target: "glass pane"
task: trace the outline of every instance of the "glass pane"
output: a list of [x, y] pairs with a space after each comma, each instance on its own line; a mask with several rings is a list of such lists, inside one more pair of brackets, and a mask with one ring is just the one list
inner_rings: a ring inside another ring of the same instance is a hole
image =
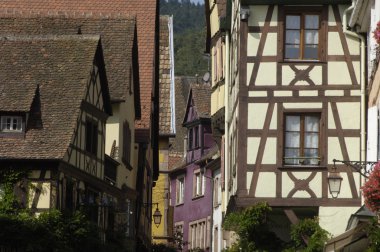
[[306, 30], [305, 33], [305, 43], [306, 45], [311, 44], [317, 45], [318, 43], [319, 38], [318, 35], [319, 37], [319, 32], [314, 30]]
[[305, 116], [305, 131], [310, 132], [319, 132], [319, 117], [315, 116]]
[[318, 148], [319, 144], [319, 137], [318, 133], [305, 133], [305, 148]]
[[299, 158], [298, 160], [299, 154], [299, 149], [290, 149], [286, 148], [285, 150], [284, 163], [287, 164], [293, 164], [298, 165], [299, 163]]
[[298, 116], [286, 116], [286, 131], [300, 131], [300, 117]]
[[318, 59], [318, 46], [316, 45], [306, 45], [304, 51], [304, 58], [307, 59]]
[[319, 16], [317, 15], [305, 15], [305, 28], [308, 29], [318, 29], [319, 27]]
[[[306, 159], [305, 159], [303, 163], [303, 164], [308, 165], [318, 165], [319, 163], [318, 153], [318, 149], [305, 149], [304, 152], [305, 157], [310, 157]], [[313, 158], [310, 158], [311, 157]]]
[[17, 119], [15, 118], [13, 118], [12, 123], [12, 129], [15, 130], [17, 129]]
[[297, 148], [300, 147], [300, 134], [296, 132], [286, 132], [285, 137], [285, 147], [293, 147]]
[[7, 118], [6, 121], [6, 129], [10, 130], [11, 128], [11, 118]]
[[300, 29], [300, 16], [296, 16], [288, 15], [286, 17], [286, 29]]
[[22, 120], [19, 118], [17, 121], [17, 130], [21, 130], [22, 128]]
[[286, 33], [286, 44], [300, 44], [300, 31], [296, 30], [287, 30]]
[[300, 52], [299, 45], [286, 45], [285, 48], [285, 58], [288, 59], [298, 59], [300, 54]]

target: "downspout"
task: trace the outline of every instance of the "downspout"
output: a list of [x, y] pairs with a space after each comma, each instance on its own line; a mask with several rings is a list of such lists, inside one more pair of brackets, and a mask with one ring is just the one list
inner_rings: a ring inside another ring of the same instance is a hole
[[[224, 143], [224, 168], [223, 166], [224, 172], [224, 204], [228, 203], [228, 183], [229, 163], [229, 154], [228, 150], [229, 144], [229, 123], [230, 119], [229, 110], [229, 103], [230, 81], [230, 34], [229, 29], [226, 29], [225, 34], [225, 61], [225, 74], [224, 97], [225, 105], [224, 103], [225, 109], [225, 119], [224, 124], [225, 131], [224, 136], [225, 134]], [[224, 208], [227, 206], [223, 206], [223, 210], [227, 210]]]
[[361, 129], [360, 136], [361, 134], [360, 151], [360, 161], [366, 161], [366, 132], [365, 128], [366, 124], [366, 119], [365, 115], [366, 111], [365, 96], [365, 84], [366, 80], [365, 71], [365, 37], [360, 34], [351, 31], [347, 29], [347, 13], [353, 10], [355, 6], [356, 1], [352, 0], [352, 5], [343, 12], [343, 32], [347, 35], [356, 38], [360, 39], [361, 43], [360, 45], [361, 53], [360, 70], [361, 74], [360, 79], [360, 98], [361, 104], [360, 113], [360, 121]]

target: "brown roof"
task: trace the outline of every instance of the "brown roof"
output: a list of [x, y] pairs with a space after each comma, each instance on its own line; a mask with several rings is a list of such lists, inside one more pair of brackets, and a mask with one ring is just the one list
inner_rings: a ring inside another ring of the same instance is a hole
[[[2, 81], [0, 85], [3, 90], [17, 90], [21, 94], [25, 88], [29, 90], [26, 95], [30, 101], [30, 90], [34, 90], [33, 101], [29, 104], [31, 108], [25, 138], [1, 138], [0, 159], [62, 159], [70, 143], [73, 136], [80, 110], [81, 103], [86, 93], [87, 84], [99, 43], [99, 36], [71, 35], [73, 36], [9, 36], [0, 38], [0, 54], [3, 58], [0, 62], [0, 78], [7, 81]], [[7, 99], [0, 99], [0, 107], [5, 108]], [[12, 107], [17, 112], [17, 104]], [[8, 91], [7, 95], [14, 96]], [[24, 104], [20, 104], [20, 108], [24, 107]]]
[[170, 88], [171, 80], [171, 62], [170, 55], [169, 28], [168, 24], [170, 19], [169, 20], [169, 16], [160, 16], [160, 40], [159, 49], [160, 61], [159, 74], [159, 88], [160, 92], [159, 97], [159, 130], [160, 134], [170, 134], [174, 132], [171, 128], [171, 98], [170, 96], [171, 92]]
[[16, 13], [24, 15], [37, 14], [41, 16], [54, 15], [67, 15], [69, 13], [84, 17], [93, 16], [100, 16], [104, 17], [117, 16], [121, 13], [133, 15], [137, 17], [137, 30], [139, 53], [140, 88], [141, 105], [142, 119], [135, 125], [140, 128], [149, 128], [151, 105], [151, 95], [154, 70], [154, 50], [156, 22], [155, 17], [157, 13], [157, 0], [101, 0], [47, 0], [2, 0], [0, 6], [0, 13]]
[[200, 118], [209, 118], [211, 117], [210, 113], [211, 109], [211, 87], [207, 84], [198, 84], [196, 83], [191, 85], [192, 95], [192, 100], [193, 98], [195, 108], [197, 113]]
[[200, 118], [211, 118], [210, 112], [211, 110], [211, 89], [210, 85], [202, 83], [199, 83], [195, 82], [197, 83], [192, 83], [191, 86], [186, 105], [186, 110], [183, 116], [183, 124], [186, 123], [187, 118], [191, 102], [193, 101], [195, 111], [199, 119]]
[[183, 155], [184, 149], [184, 138], [187, 134], [186, 127], [185, 129], [182, 125], [183, 118], [186, 110], [186, 103], [188, 96], [190, 88], [191, 83], [196, 82], [196, 79], [191, 77], [176, 77], [175, 80], [175, 118], [176, 136], [170, 140], [171, 146], [170, 153]]
[[17, 19], [8, 16], [0, 18], [0, 34], [43, 34], [66, 35], [82, 34], [101, 35], [107, 74], [110, 90], [111, 99], [114, 100], [126, 99], [127, 90], [129, 87], [129, 77], [130, 71], [128, 71], [131, 64], [132, 54], [133, 39], [135, 24], [135, 19], [132, 17], [116, 17], [112, 18], [102, 17], [83, 17], [69, 18], [70, 16], [39, 17], [35, 15], [28, 17], [17, 17]]

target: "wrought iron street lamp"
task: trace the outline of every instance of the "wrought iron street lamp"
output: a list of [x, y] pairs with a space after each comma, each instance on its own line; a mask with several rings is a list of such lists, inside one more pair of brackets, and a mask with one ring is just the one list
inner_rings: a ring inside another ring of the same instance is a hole
[[339, 174], [339, 172], [337, 172], [336, 163], [342, 163], [352, 168], [362, 176], [366, 178], [368, 178], [369, 174], [372, 172], [373, 166], [378, 162], [368, 161], [351, 161], [339, 160], [333, 159], [333, 169], [329, 174], [327, 180], [328, 178], [328, 183], [330, 194], [331, 194], [333, 198], [337, 198], [340, 192], [341, 187], [341, 183], [343, 179]]
[[156, 209], [153, 215], [153, 221], [157, 228], [158, 228], [161, 222], [162, 216], [162, 215], [158, 208], [158, 203], [141, 203], [145, 206], [151, 206], [156, 205]]

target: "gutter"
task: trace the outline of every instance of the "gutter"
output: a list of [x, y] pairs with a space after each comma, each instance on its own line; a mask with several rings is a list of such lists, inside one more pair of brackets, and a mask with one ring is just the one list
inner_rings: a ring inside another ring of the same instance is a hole
[[361, 42], [360, 47], [360, 54], [361, 59], [360, 64], [360, 98], [361, 104], [360, 113], [361, 127], [360, 134], [361, 138], [360, 145], [360, 161], [366, 161], [366, 129], [365, 131], [366, 124], [365, 119], [366, 121], [365, 112], [366, 114], [365, 93], [365, 84], [366, 80], [365, 73], [365, 54], [366, 56], [365, 47], [365, 37], [362, 35], [351, 31], [347, 29], [347, 13], [355, 9], [355, 5], [358, 1], [353, 0], [351, 6], [343, 12], [343, 32], [347, 35], [356, 38], [360, 39]]

